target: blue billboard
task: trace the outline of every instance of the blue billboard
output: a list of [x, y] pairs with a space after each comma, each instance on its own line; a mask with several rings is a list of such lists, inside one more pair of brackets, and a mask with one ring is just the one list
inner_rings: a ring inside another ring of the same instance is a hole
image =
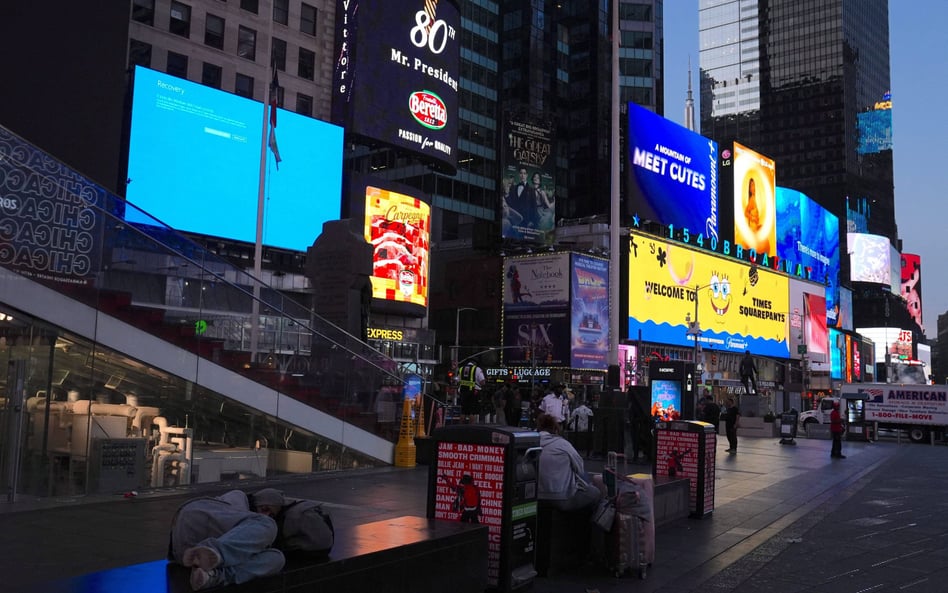
[[628, 103], [628, 152], [629, 156], [626, 212], [630, 215], [667, 225], [690, 229], [692, 234], [703, 234], [705, 238], [719, 239], [718, 168], [718, 147], [717, 143], [633, 103]]
[[[151, 70], [136, 66], [133, 92], [126, 199], [174, 229], [253, 243], [256, 235], [262, 132], [263, 103]], [[268, 150], [270, 169], [266, 176], [263, 244], [304, 252], [322, 232], [323, 222], [340, 219], [341, 200], [343, 128], [279, 109], [279, 125], [275, 130], [282, 159], [277, 169]], [[150, 224], [154, 222], [129, 209], [129, 221]]]
[[806, 195], [798, 191], [778, 186], [776, 192], [777, 234], [777, 254], [780, 259], [791, 264], [794, 268], [801, 266], [807, 273], [803, 276], [826, 285], [827, 326], [838, 327], [840, 305], [839, 286], [840, 254], [839, 227], [838, 218]]

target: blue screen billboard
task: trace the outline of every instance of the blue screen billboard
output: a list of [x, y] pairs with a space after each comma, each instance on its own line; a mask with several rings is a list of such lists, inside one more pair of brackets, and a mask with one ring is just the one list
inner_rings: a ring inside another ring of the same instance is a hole
[[[252, 243], [256, 242], [256, 228], [262, 131], [263, 105], [252, 100], [141, 67], [136, 67], [133, 94], [126, 199], [174, 229]], [[304, 252], [322, 232], [322, 223], [340, 218], [341, 198], [343, 128], [281, 109], [276, 134], [283, 159], [278, 168], [271, 166], [266, 178], [263, 244]], [[136, 220], [135, 209], [129, 209], [129, 221], [150, 224], [152, 220]]]
[[707, 238], [719, 239], [718, 200], [718, 146], [716, 142], [701, 136], [634, 103], [628, 103], [628, 152], [629, 156], [626, 210], [628, 214], [663, 224], [690, 229], [693, 234], [702, 234]]
[[809, 269], [807, 277], [826, 286], [827, 325], [831, 327], [838, 327], [840, 303], [839, 290], [840, 248], [838, 218], [802, 192], [778, 186], [776, 190], [777, 232], [777, 255], [781, 259]]

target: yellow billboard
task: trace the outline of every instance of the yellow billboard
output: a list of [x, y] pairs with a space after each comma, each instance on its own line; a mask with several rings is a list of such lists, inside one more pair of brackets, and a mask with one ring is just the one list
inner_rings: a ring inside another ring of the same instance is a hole
[[428, 277], [430, 230], [430, 206], [417, 198], [380, 188], [370, 186], [366, 188], [364, 237], [373, 247], [373, 272], [371, 279], [373, 298], [391, 301], [407, 302], [426, 307], [428, 296]]
[[775, 165], [774, 160], [735, 142], [734, 147], [733, 173], [734, 177], [734, 218], [735, 244], [740, 245], [759, 254], [766, 254], [773, 256], [777, 254], [777, 227]]
[[693, 322], [697, 310], [701, 345], [719, 350], [738, 352], [750, 349], [755, 355], [788, 356], [787, 328], [789, 304], [789, 278], [738, 260], [720, 257], [647, 235], [632, 232], [630, 246], [628, 297], [629, 338], [668, 344], [694, 345], [693, 331], [689, 332], [688, 320]]

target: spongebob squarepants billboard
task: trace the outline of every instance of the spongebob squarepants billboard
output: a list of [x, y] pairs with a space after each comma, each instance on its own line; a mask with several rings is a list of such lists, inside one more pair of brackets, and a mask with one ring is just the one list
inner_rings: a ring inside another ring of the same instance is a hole
[[694, 346], [694, 332], [689, 332], [688, 321], [694, 321], [697, 299], [697, 316], [700, 328], [699, 340], [703, 348], [733, 352], [749, 350], [756, 355], [788, 357], [789, 281], [787, 277], [737, 260], [723, 258], [667, 241], [632, 232], [630, 246], [628, 300], [629, 336], [641, 336], [644, 341]]

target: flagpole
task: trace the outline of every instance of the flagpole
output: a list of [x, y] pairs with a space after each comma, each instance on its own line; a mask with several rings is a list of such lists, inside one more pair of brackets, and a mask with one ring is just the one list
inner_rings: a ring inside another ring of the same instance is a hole
[[[264, 92], [258, 186], [253, 277], [253, 294], [251, 320], [251, 337], [250, 346], [251, 362], [256, 362], [259, 347], [260, 321], [259, 317], [260, 281], [262, 274], [262, 247], [264, 223], [266, 174], [268, 139], [268, 111], [270, 104], [270, 95], [272, 91], [268, 80]], [[273, 69], [271, 52], [273, 35], [273, 21], [271, 8], [268, 34], [265, 65]]]

